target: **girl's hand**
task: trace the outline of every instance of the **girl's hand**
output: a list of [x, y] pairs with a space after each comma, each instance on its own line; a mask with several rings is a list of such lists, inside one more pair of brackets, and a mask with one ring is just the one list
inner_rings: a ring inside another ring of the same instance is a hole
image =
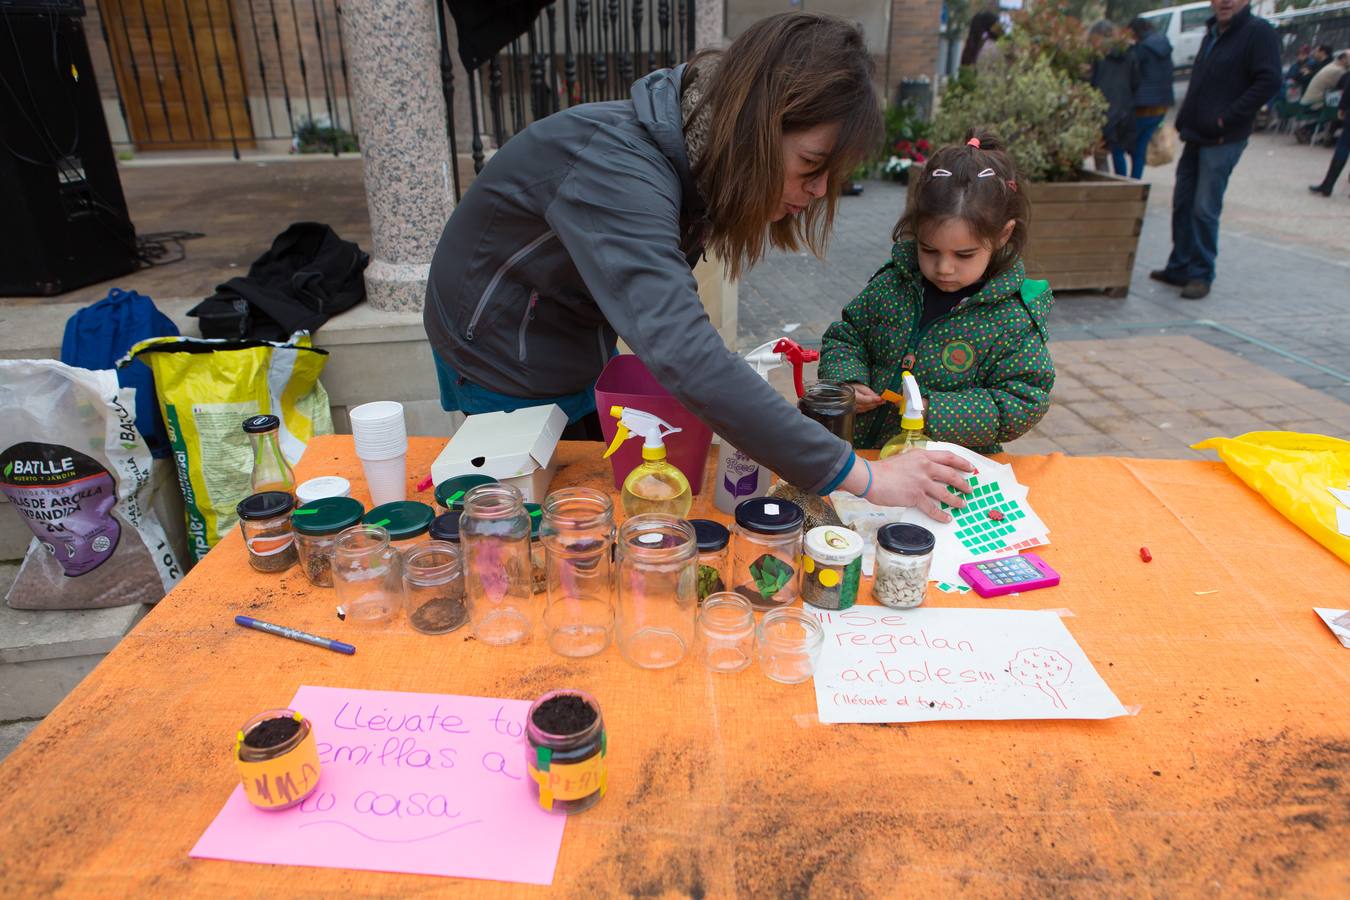
[[875, 505], [915, 507], [939, 523], [950, 521], [951, 516], [940, 509], [940, 502], [959, 508], [966, 506], [964, 498], [949, 492], [946, 487], [951, 486], [965, 494], [972, 490], [963, 473], [973, 472], [973, 466], [963, 458], [947, 451], [914, 450], [882, 460], [869, 462], [872, 472], [872, 486], [867, 489], [867, 466], [859, 458], [841, 488], [861, 496], [866, 489], [866, 499]]
[[868, 412], [884, 404], [884, 400], [866, 385], [858, 382], [850, 382], [849, 386], [853, 389], [855, 396], [855, 411], [861, 413]]

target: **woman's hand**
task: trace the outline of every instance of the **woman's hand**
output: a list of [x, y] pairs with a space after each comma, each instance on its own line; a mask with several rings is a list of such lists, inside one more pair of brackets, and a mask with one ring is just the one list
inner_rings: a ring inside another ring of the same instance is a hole
[[[866, 491], [866, 499], [875, 505], [915, 507], [936, 521], [947, 522], [952, 518], [939, 508], [940, 501], [959, 508], [965, 506], [965, 499], [947, 490], [950, 485], [965, 494], [972, 490], [963, 473], [973, 472], [973, 466], [960, 456], [946, 451], [913, 450], [883, 460], [866, 462], [859, 458], [840, 488], [860, 496]], [[872, 475], [871, 488], [867, 488], [867, 473], [870, 464]]]
[[884, 400], [866, 385], [858, 382], [849, 382], [849, 386], [853, 389], [855, 397], [855, 411], [861, 413], [868, 412], [884, 404]]

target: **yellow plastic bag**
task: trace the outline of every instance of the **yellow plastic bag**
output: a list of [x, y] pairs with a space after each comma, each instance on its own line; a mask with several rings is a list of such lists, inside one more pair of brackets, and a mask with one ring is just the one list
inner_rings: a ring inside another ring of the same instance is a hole
[[1193, 445], [1192, 449], [1214, 449], [1231, 470], [1250, 487], [1259, 493], [1279, 512], [1350, 565], [1350, 539], [1340, 534], [1337, 527], [1338, 501], [1327, 488], [1350, 489], [1350, 442], [1322, 435], [1287, 432], [1264, 431], [1247, 433], [1235, 438], [1212, 438]]
[[235, 525], [235, 505], [250, 493], [253, 450], [241, 424], [247, 417], [270, 413], [282, 419], [277, 441], [291, 465], [297, 463], [312, 435], [333, 433], [329, 399], [318, 379], [326, 361], [327, 351], [312, 347], [308, 333], [298, 332], [286, 343], [167, 337], [149, 339], [133, 346], [127, 358], [138, 357], [150, 366], [176, 464], [185, 503], [190, 555], [197, 562]]

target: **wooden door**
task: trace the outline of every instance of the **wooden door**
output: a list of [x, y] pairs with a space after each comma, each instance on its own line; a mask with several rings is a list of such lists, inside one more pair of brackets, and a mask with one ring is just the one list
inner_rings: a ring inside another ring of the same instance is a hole
[[236, 44], [232, 0], [98, 0], [132, 141], [137, 150], [194, 149], [226, 149], [252, 147], [254, 138], [239, 48]]

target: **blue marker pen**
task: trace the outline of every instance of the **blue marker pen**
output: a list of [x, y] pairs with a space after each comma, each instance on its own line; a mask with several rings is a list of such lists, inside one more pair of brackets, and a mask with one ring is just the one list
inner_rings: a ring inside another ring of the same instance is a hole
[[244, 627], [329, 649], [344, 654], [351, 655], [356, 652], [356, 648], [349, 644], [300, 631], [295, 629], [266, 622], [242, 615], [237, 615], [235, 619], [236, 623]]

